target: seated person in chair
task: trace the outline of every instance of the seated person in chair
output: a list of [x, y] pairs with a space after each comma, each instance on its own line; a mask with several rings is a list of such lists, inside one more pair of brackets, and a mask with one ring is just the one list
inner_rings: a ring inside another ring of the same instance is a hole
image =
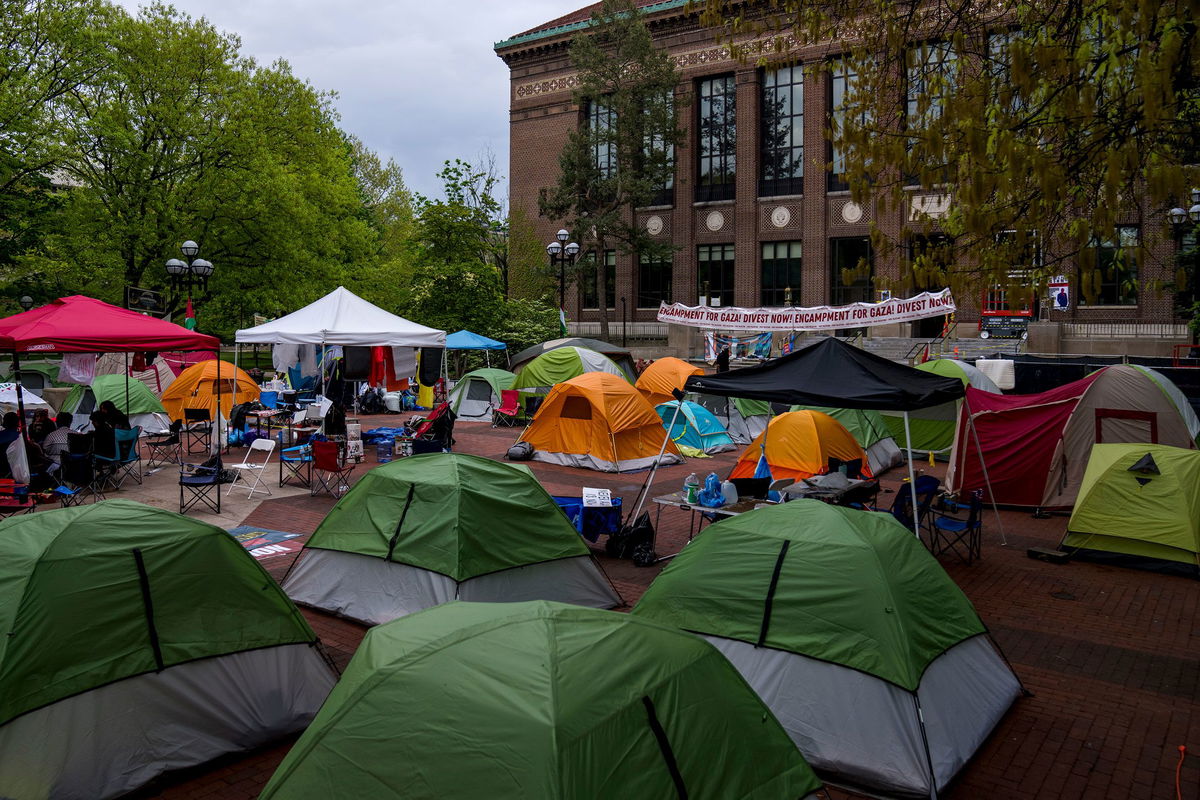
[[44, 454], [56, 468], [61, 465], [62, 459], [69, 451], [68, 437], [72, 432], [70, 427], [73, 421], [73, 414], [63, 411], [58, 414], [55, 420], [58, 427], [43, 440], [42, 445]]
[[115, 433], [115, 427], [111, 425], [108, 416], [99, 410], [92, 413], [89, 418], [93, 429], [88, 435], [92, 441], [92, 452], [96, 455], [108, 457], [114, 457], [116, 452]]
[[54, 421], [50, 419], [49, 412], [44, 408], [35, 410], [33, 419], [28, 428], [29, 438], [38, 443], [41, 444], [47, 436], [55, 430], [57, 426]]
[[131, 430], [131, 423], [125, 413], [118, 409], [112, 401], [103, 401], [100, 405], [98, 410], [107, 420], [112, 429]]
[[16, 412], [6, 412], [0, 424], [0, 478], [12, 478], [12, 472], [8, 462], [7, 451], [8, 446], [20, 437], [19, 418]]

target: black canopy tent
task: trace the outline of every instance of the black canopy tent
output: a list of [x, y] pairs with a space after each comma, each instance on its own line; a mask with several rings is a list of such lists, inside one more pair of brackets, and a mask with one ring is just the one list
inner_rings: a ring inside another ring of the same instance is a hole
[[800, 405], [902, 411], [905, 429], [910, 487], [912, 493], [914, 532], [919, 536], [916, 511], [917, 505], [908, 412], [960, 399], [966, 395], [962, 380], [939, 376], [896, 363], [831, 337], [764, 364], [713, 375], [693, 376], [685, 383], [685, 391]]

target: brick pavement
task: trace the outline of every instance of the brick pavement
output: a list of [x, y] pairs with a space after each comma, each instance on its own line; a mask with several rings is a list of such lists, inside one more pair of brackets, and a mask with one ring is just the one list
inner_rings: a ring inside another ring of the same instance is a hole
[[[994, 516], [985, 517], [984, 560], [971, 565], [945, 560], [946, 571], [968, 595], [1032, 695], [1018, 701], [944, 797], [953, 800], [982, 798], [1066, 800], [1101, 798], [1174, 798], [1178, 745], [1190, 747], [1182, 771], [1182, 798], [1200, 798], [1200, 583], [1191, 579], [1087, 563], [1059, 566], [1027, 559], [1026, 547], [1056, 545], [1065, 527], [1065, 517], [1037, 520], [1022, 512], [1001, 511], [1009, 546], [1001, 548]], [[167, 776], [136, 796], [144, 798], [254, 798], [294, 741], [288, 741]], [[309, 535], [333, 504], [332, 498], [303, 496], [264, 500], [243, 522]], [[551, 494], [577, 494], [582, 485], [608, 488], [631, 505], [646, 474], [612, 475], [532, 462], [532, 469]], [[303, 610], [338, 667], [345, 667], [366, 630], [360, 625], [307, 609]], [[517, 434], [477, 424], [459, 424], [456, 450], [500, 459]], [[608, 558], [597, 548], [596, 556], [628, 604], [634, 604], [662, 567], [640, 568]], [[690, 471], [727, 473], [736, 453], [661, 469], [655, 483], [661, 493], [675, 490]], [[675, 553], [687, 540], [688, 514], [666, 508], [658, 532], [659, 554]], [[282, 578], [295, 556], [289, 553], [263, 562], [274, 577]], [[896, 489], [902, 476], [897, 468], [883, 478], [884, 489]], [[378, 424], [394, 424], [396, 417], [364, 418], [364, 430]], [[830, 789], [832, 800], [852, 800], [856, 795]], [[881, 494], [880, 505], [889, 505], [894, 494]], [[941, 476], [943, 464], [926, 470]]]

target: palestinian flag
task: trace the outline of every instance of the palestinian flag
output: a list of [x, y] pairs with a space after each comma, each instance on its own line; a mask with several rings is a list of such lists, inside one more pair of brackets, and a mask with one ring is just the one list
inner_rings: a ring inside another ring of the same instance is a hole
[[559, 317], [561, 335], [564, 337], [568, 337], [568, 330], [566, 314], [564, 309], [560, 308]]
[[197, 323], [190, 296], [187, 303], [183, 325], [187, 330], [195, 330]]

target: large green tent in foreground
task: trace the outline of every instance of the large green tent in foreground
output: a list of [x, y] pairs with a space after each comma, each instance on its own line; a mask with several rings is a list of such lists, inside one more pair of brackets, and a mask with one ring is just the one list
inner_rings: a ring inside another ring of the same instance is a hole
[[1143, 559], [1154, 559], [1200, 566], [1200, 451], [1163, 445], [1118, 443], [1093, 445], [1076, 503], [1061, 546], [1066, 550], [1100, 551]]
[[618, 606], [622, 600], [594, 560], [577, 531], [528, 469], [473, 455], [439, 452], [400, 459], [367, 472], [333, 508], [308, 541], [282, 586], [295, 601], [375, 625], [453, 599], [501, 602], [546, 599], [604, 608]]
[[622, 614], [544, 602], [513, 604], [451, 603], [371, 629], [323, 708], [269, 781], [260, 798], [285, 798], [376, 797], [382, 794], [414, 800], [465, 798], [562, 800], [592, 798], [793, 799], [808, 795], [821, 785], [773, 716], [720, 653], [698, 637]]
[[225, 530], [171, 512], [122, 499], [13, 517], [0, 522], [0, 629], [7, 634], [0, 638], [0, 798], [72, 797], [107, 798], [129, 792], [164, 771], [201, 763], [222, 754], [255, 746], [306, 727], [335, 681], [333, 672], [315, 647], [316, 635], [271, 577]]
[[1019, 692], [1019, 683], [995, 648], [969, 601], [912, 533], [888, 514], [837, 507], [814, 500], [801, 500], [761, 509], [715, 523], [685, 549], [651, 585], [632, 613], [703, 635], [728, 657], [774, 712], [810, 763], [831, 782], [890, 797], [932, 797], [953, 778], [1000, 720]]

